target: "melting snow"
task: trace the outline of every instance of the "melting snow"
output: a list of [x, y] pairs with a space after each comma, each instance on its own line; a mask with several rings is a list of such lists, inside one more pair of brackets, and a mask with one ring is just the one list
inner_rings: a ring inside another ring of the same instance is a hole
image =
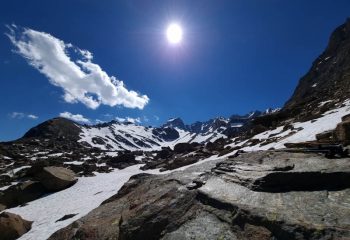
[[3, 175], [7, 175], [12, 176], [18, 172], [23, 169], [29, 168], [32, 166], [23, 166], [16, 168], [9, 171], [5, 174], [1, 174]]
[[64, 164], [71, 165], [81, 165], [85, 162], [81, 161], [71, 161], [69, 162], [64, 162]]
[[18, 184], [18, 182], [11, 182], [11, 185], [5, 186], [0, 188], [0, 191], [3, 191], [14, 185]]
[[[284, 143], [294, 143], [308, 141], [316, 140], [315, 135], [322, 132], [334, 129], [341, 120], [342, 117], [350, 113], [350, 102], [348, 99], [344, 104], [345, 106], [332, 110], [328, 111], [321, 117], [317, 119], [305, 122], [297, 122], [292, 125], [296, 129], [300, 128], [301, 130], [289, 136], [287, 135], [292, 132], [290, 129], [283, 131], [283, 126], [277, 128], [273, 130], [267, 131], [254, 136], [253, 139], [259, 139], [261, 140], [268, 139], [271, 134], [275, 137], [279, 137], [283, 138], [275, 142], [261, 146], [260, 143], [256, 145], [242, 148], [242, 150], [250, 151], [265, 150], [272, 148], [279, 149], [284, 148]], [[240, 146], [244, 144], [244, 142], [237, 144], [229, 144], [233, 147], [236, 146]]]
[[[128, 181], [130, 177], [141, 172], [152, 173], [158, 173], [158, 170], [153, 170], [143, 171], [139, 169], [141, 165], [136, 165], [120, 170], [115, 170], [110, 173], [95, 173], [96, 177], [81, 177], [76, 184], [69, 188], [52, 194], [28, 203], [28, 204], [22, 207], [17, 207], [5, 210], [17, 214], [18, 214], [27, 220], [34, 221], [31, 230], [20, 238], [22, 240], [26, 239], [31, 240], [42, 240], [46, 239], [52, 234], [58, 230], [68, 225], [74, 221], [82, 217], [100, 205], [105, 200], [117, 193], [124, 183]], [[63, 221], [55, 222], [66, 214], [78, 214], [75, 216]]]
[[[29, 232], [23, 235], [19, 240], [42, 240], [46, 239], [58, 230], [63, 228], [80, 218], [84, 216], [94, 209], [98, 207], [103, 201], [116, 194], [123, 185], [128, 181], [131, 176], [141, 173], [158, 174], [165, 174], [177, 171], [182, 171], [192, 166], [198, 165], [206, 162], [219, 159], [224, 157], [211, 156], [210, 158], [204, 159], [193, 164], [169, 171], [159, 172], [159, 169], [142, 171], [140, 168], [143, 164], [134, 165], [130, 167], [120, 170], [115, 170], [110, 173], [98, 173], [93, 177], [81, 177], [76, 184], [71, 187], [31, 202], [24, 206], [5, 210], [19, 215], [28, 221], [33, 221], [32, 228]], [[66, 214], [78, 214], [75, 216], [63, 221], [55, 222]]]
[[321, 102], [319, 104], [320, 108], [321, 107], [326, 104], [330, 102], [332, 102], [332, 100], [329, 100]]

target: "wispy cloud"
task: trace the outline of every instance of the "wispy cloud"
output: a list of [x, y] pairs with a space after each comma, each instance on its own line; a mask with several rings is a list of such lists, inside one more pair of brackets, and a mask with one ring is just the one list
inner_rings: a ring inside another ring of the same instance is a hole
[[60, 113], [59, 116], [65, 118], [78, 122], [85, 123], [90, 123], [90, 120], [89, 119], [84, 117], [83, 115], [79, 114], [73, 114], [69, 112], [62, 112], [64, 113]]
[[136, 108], [143, 109], [145, 105], [149, 102], [149, 98], [125, 87], [124, 83], [113, 76], [109, 76], [99, 65], [92, 62], [93, 58], [93, 54], [87, 50], [82, 50], [47, 33], [36, 31], [32, 29], [18, 27], [15, 25], [8, 26], [9, 30], [6, 34], [16, 47], [16, 52], [25, 58], [27, 62], [47, 77], [52, 84], [62, 88], [64, 92], [63, 98], [66, 102], [71, 103], [81, 102], [90, 108], [94, 109], [98, 108], [101, 104], [112, 106], [121, 105], [128, 108]]
[[33, 114], [31, 114], [27, 115], [28, 118], [33, 119], [38, 119], [38, 116], [37, 116]]
[[38, 119], [38, 116], [37, 116], [33, 114], [28, 114], [21, 112], [13, 112], [9, 114], [10, 118], [15, 119], [20, 119], [27, 118], [35, 120]]

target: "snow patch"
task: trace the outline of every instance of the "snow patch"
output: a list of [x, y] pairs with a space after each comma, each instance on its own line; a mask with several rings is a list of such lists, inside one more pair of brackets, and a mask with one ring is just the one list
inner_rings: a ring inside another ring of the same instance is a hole
[[[58, 230], [67, 226], [71, 223], [87, 214], [92, 210], [96, 208], [105, 200], [117, 193], [124, 183], [128, 181], [130, 177], [141, 172], [151, 173], [158, 173], [158, 170], [153, 170], [143, 171], [138, 168], [143, 165], [139, 164], [120, 170], [115, 170], [110, 173], [95, 173], [96, 177], [81, 177], [76, 184], [67, 189], [57, 192], [31, 202], [24, 206], [7, 209], [5, 211], [17, 214], [29, 221], [33, 221], [32, 228], [30, 231], [18, 239], [22, 240], [44, 240]], [[66, 214], [78, 214], [75, 216], [63, 221], [55, 222]]]

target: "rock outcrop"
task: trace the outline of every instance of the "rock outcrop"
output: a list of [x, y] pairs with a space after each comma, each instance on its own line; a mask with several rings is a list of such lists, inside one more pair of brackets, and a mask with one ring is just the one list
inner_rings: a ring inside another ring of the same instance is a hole
[[350, 237], [350, 224], [348, 216], [350, 215], [350, 190], [349, 186], [350, 158], [330, 160], [319, 154], [291, 153], [268, 151], [244, 154], [236, 158], [206, 162], [181, 171], [165, 175], [154, 176], [143, 174], [132, 177], [120, 191], [86, 216], [52, 235], [49, 239], [161, 239], [227, 239], [345, 239]]
[[327, 190], [333, 190], [350, 188], [350, 162], [348, 158], [342, 158], [333, 161], [327, 158], [321, 157], [317, 154], [285, 152], [281, 152], [265, 151], [267, 152], [247, 153], [236, 158], [230, 159], [218, 164], [213, 170], [214, 173], [226, 180], [246, 187], [254, 191], [269, 192], [304, 191]]
[[0, 239], [3, 240], [14, 240], [18, 238], [27, 232], [31, 229], [32, 222], [23, 219], [18, 215], [10, 213], [4, 212], [0, 214]]

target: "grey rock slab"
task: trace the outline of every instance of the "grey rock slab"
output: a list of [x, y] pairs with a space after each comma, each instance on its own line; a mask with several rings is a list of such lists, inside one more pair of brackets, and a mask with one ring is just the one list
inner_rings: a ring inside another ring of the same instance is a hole
[[280, 193], [256, 192], [238, 184], [226, 181], [219, 177], [212, 177], [207, 180], [205, 185], [198, 189], [201, 194], [210, 199], [233, 206], [237, 208], [254, 214], [270, 222], [282, 222], [286, 225], [302, 226], [309, 229], [317, 229], [321, 230], [328, 229], [337, 229], [346, 232], [346, 236], [350, 236], [350, 189], [339, 191], [315, 191], [307, 192], [299, 191]]

